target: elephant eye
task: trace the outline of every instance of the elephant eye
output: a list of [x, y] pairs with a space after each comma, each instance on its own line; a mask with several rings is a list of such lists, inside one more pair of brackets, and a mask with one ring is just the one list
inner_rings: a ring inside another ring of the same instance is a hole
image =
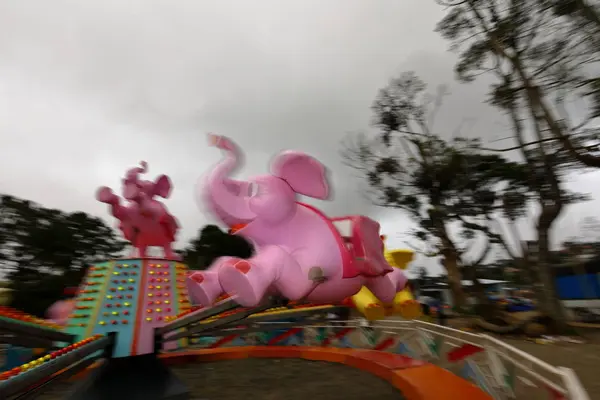
[[252, 182], [250, 185], [249, 192], [249, 196], [251, 197], [258, 196], [260, 192], [260, 187], [258, 183]]

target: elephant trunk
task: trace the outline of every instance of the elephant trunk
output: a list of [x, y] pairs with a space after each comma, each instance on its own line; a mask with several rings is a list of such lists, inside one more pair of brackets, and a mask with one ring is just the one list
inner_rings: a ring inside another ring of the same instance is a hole
[[140, 163], [140, 167], [136, 167], [131, 169], [127, 171], [126, 176], [126, 180], [132, 182], [137, 182], [138, 178], [139, 175], [147, 173], [148, 169], [148, 165], [146, 161], [141, 161]]
[[249, 193], [250, 183], [231, 179], [229, 177], [240, 165], [241, 152], [231, 144], [225, 151], [225, 157], [210, 172], [207, 177], [201, 196], [210, 209], [221, 221], [229, 226], [237, 224], [250, 222], [256, 216], [251, 211], [249, 207]]

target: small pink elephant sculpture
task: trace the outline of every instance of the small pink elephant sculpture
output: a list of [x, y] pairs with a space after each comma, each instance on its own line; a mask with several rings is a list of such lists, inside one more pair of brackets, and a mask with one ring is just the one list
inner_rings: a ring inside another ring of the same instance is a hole
[[119, 227], [123, 233], [124, 237], [133, 244], [133, 251], [130, 257], [135, 257], [137, 252], [139, 257], [145, 257], [148, 246], [158, 246], [164, 249], [165, 259], [180, 259], [173, 251], [172, 246], [179, 227], [177, 221], [168, 211], [164, 205], [153, 197], [157, 196], [167, 199], [170, 195], [172, 185], [168, 176], [164, 175], [159, 176], [155, 182], [138, 179], [139, 175], [147, 172], [147, 163], [142, 161], [139, 167], [130, 169], [123, 180], [123, 196], [129, 203], [122, 205], [119, 197], [108, 187], [99, 188], [96, 195], [97, 200], [110, 205], [112, 215], [120, 221]]
[[56, 324], [64, 327], [67, 323], [71, 314], [75, 307], [75, 300], [70, 299], [68, 300], [60, 300], [52, 304], [47, 311], [46, 314], [49, 319]]
[[187, 280], [188, 289], [193, 301], [208, 307], [224, 292], [234, 296], [241, 305], [249, 307], [259, 304], [266, 293], [277, 293], [291, 300], [305, 299], [314, 303], [337, 302], [355, 294], [365, 285], [383, 302], [392, 302], [396, 294], [404, 288], [407, 280], [403, 273], [387, 264], [383, 255], [383, 243], [379, 234], [379, 224], [369, 218], [356, 216], [331, 220], [315, 208], [297, 201], [298, 194], [323, 200], [329, 197], [329, 186], [325, 167], [313, 157], [298, 151], [284, 151], [277, 156], [271, 166], [272, 174], [257, 177], [247, 182], [234, 180], [229, 177], [238, 166], [241, 153], [235, 144], [225, 137], [211, 136], [211, 143], [225, 152], [225, 158], [208, 174], [200, 195], [212, 213], [227, 225], [247, 224], [235, 233], [243, 236], [255, 245], [255, 255], [247, 260], [230, 257], [221, 257], [206, 271], [192, 273]]

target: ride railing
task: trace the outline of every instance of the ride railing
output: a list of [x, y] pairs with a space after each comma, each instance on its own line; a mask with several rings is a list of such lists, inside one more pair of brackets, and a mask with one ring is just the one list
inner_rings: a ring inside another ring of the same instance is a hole
[[211, 332], [211, 336], [202, 335], [192, 336], [191, 341], [193, 345], [205, 348], [257, 345], [325, 346], [368, 349], [391, 352], [432, 363], [474, 383], [496, 400], [515, 399], [551, 399], [586, 400], [590, 399], [573, 370], [566, 368], [553, 366], [488, 335], [472, 333], [417, 320], [409, 321], [386, 320], [370, 323], [360, 319], [344, 321], [334, 321], [290, 327], [287, 322], [257, 322], [251, 330], [247, 329], [237, 332], [233, 329]]
[[39, 347], [42, 348], [51, 348], [59, 344], [71, 344], [74, 338], [73, 335], [68, 334], [46, 326], [42, 326], [31, 324], [24, 324], [17, 320], [8, 319], [4, 318], [0, 318], [0, 343], [31, 348]]
[[7, 399], [21, 400], [34, 398], [51, 389], [59, 382], [65, 380], [86, 369], [99, 360], [110, 357], [115, 342], [113, 333], [106, 336], [96, 336], [66, 346], [45, 355], [22, 366], [3, 373], [0, 380], [0, 399]]
[[381, 321], [376, 327], [386, 333], [394, 334], [407, 329], [413, 333], [413, 342], [416, 350], [413, 355], [456, 373], [462, 377], [471, 381], [487, 392], [495, 399], [555, 399], [588, 400], [590, 398], [572, 369], [561, 367], [556, 367], [489, 335], [472, 333], [421, 321]]

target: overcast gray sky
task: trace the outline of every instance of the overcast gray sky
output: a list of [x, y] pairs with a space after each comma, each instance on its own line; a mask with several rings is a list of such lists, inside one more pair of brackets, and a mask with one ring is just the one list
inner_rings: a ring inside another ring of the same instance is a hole
[[[164, 172], [172, 177], [175, 188], [167, 205], [184, 226], [179, 235], [181, 245], [209, 221], [194, 201], [197, 179], [220, 158], [220, 152], [206, 145], [207, 131], [230, 136], [245, 149], [247, 161], [241, 177], [266, 172], [269, 158], [283, 148], [299, 149], [312, 154], [331, 167], [337, 197], [330, 204], [315, 202], [333, 216], [361, 212], [379, 219], [392, 247], [402, 247], [410, 222], [400, 213], [374, 209], [362, 200], [354, 173], [341, 165], [339, 142], [348, 132], [369, 128], [371, 101], [392, 75], [412, 68], [432, 86], [449, 82], [452, 95], [438, 119], [440, 129], [457, 126], [463, 118], [470, 121], [470, 134], [494, 138], [507, 136], [496, 112], [483, 104], [486, 84], [460, 85], [452, 83], [454, 56], [446, 52], [447, 44], [432, 31], [444, 11], [430, 0], [189, 0], [67, 1], [1, 0], [0, 13], [0, 191], [69, 211], [82, 210], [102, 217], [114, 225], [106, 207], [93, 199], [97, 186], [107, 185], [118, 191], [124, 171], [142, 160], [149, 161], [151, 179]], [[576, 235], [578, 220], [597, 211], [598, 202], [573, 207], [560, 223], [559, 237]], [[572, 184], [576, 187], [597, 192], [598, 175], [589, 173]]]

